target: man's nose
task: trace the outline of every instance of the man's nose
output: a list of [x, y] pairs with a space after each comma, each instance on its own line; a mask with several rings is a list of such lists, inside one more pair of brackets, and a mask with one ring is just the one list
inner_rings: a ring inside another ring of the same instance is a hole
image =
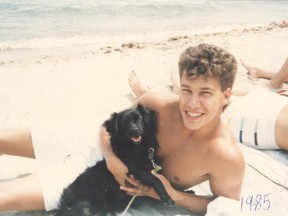
[[199, 107], [200, 103], [200, 100], [198, 96], [194, 95], [192, 96], [191, 96], [188, 103], [190, 107]]

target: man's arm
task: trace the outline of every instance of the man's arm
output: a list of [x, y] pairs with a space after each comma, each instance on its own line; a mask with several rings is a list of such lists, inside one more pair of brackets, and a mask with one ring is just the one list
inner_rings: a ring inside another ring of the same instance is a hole
[[[207, 208], [208, 204], [215, 198], [211, 196], [200, 196], [185, 192], [181, 191], [179, 191], [173, 188], [170, 183], [163, 175], [159, 174], [158, 175], [155, 171], [151, 171], [156, 177], [160, 179], [164, 186], [167, 192], [177, 206], [181, 207], [191, 212], [195, 213], [199, 215], [205, 215]], [[141, 182], [130, 176], [127, 176], [126, 179], [130, 184], [134, 186], [135, 187], [129, 187], [121, 186], [121, 189], [127, 192], [127, 194], [131, 195], [132, 196], [136, 195], [139, 196], [147, 196], [155, 199], [160, 200], [160, 198], [154, 189], [150, 187], [146, 186], [144, 186]]]
[[172, 200], [174, 197], [174, 203], [175, 201], [176, 205], [185, 209], [198, 215], [205, 215], [207, 211], [207, 207], [210, 202], [213, 201], [214, 197], [210, 196], [201, 196], [180, 191], [177, 191], [177, 196], [172, 197]]
[[[224, 148], [218, 148], [218, 152], [214, 154], [214, 159], [211, 160], [212, 164], [211, 165], [211, 170], [209, 176], [209, 180], [210, 188], [213, 194], [217, 196], [222, 196], [233, 199], [238, 200], [240, 199], [242, 186], [245, 170], [245, 165], [243, 156], [241, 150], [236, 146], [232, 148], [224, 144], [221, 146]], [[213, 162], [213, 160], [218, 162]]]
[[128, 172], [128, 168], [126, 166], [114, 153], [110, 144], [110, 137], [105, 127], [102, 127], [100, 131], [100, 144], [102, 151], [103, 154], [106, 161], [107, 166], [109, 170], [113, 175], [116, 180], [120, 185], [124, 185], [125, 181], [125, 176]]
[[[208, 204], [215, 198], [212, 196], [201, 196], [181, 191], [175, 190], [171, 185], [169, 182], [163, 175], [157, 174], [153, 171], [152, 173], [161, 180], [164, 185], [165, 188], [177, 206], [181, 207], [185, 209], [198, 215], [205, 215], [207, 211], [207, 208]], [[153, 197], [156, 198], [158, 197]]]
[[[204, 215], [207, 211], [207, 207], [209, 203], [219, 196], [223, 196], [232, 199], [238, 200], [240, 199], [242, 184], [244, 176], [245, 167], [244, 162], [243, 156], [241, 152], [237, 146], [229, 149], [225, 143], [222, 143], [224, 148], [216, 148], [216, 152], [211, 152], [211, 160], [207, 161], [211, 168], [208, 173], [210, 186], [213, 196], [200, 196], [180, 191], [174, 189], [166, 178], [162, 175], [156, 174], [154, 171], [153, 174], [161, 180], [166, 190], [177, 206], [181, 207], [187, 210], [200, 215]], [[121, 187], [122, 190], [126, 191], [129, 195], [148, 196], [159, 200], [160, 199], [156, 192], [152, 188], [147, 189], [138, 181], [130, 177], [126, 177], [127, 181], [136, 187], [134, 188]]]
[[202, 214], [206, 213], [208, 204], [214, 199], [221, 196], [236, 200], [240, 200], [242, 186], [245, 170], [245, 165], [243, 156], [241, 151], [236, 144], [237, 143], [233, 144], [220, 141], [216, 144], [213, 145], [212, 151], [210, 155], [210, 162], [209, 160], [210, 169], [208, 174], [210, 187], [213, 197], [203, 196], [198, 196], [176, 191], [174, 198], [177, 205], [195, 213]]
[[[102, 127], [100, 131], [100, 145], [109, 170], [113, 175], [116, 180], [120, 185], [124, 185], [125, 181], [125, 176], [128, 172], [128, 169], [126, 165], [116, 156], [112, 150], [110, 143], [110, 137], [105, 127]], [[152, 109], [156, 109], [155, 107], [159, 106], [159, 104], [163, 104], [163, 102], [159, 103], [159, 101], [165, 101], [163, 100], [158, 100], [161, 95], [162, 97], [162, 93], [150, 93], [150, 92], [145, 94], [136, 100], [132, 105], [132, 107], [136, 107], [138, 103], [140, 103]]]

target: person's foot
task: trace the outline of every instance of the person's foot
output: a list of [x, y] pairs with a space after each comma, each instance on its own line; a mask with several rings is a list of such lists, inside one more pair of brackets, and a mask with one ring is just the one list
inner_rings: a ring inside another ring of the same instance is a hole
[[175, 94], [179, 94], [180, 92], [180, 85], [178, 76], [176, 76], [176, 75], [172, 70], [170, 74], [170, 78], [172, 85], [172, 92], [177, 93]]
[[278, 80], [272, 79], [271, 80], [268, 84], [267, 87], [273, 91], [274, 90], [275, 92], [280, 91], [284, 89], [285, 90], [287, 90], [287, 87], [284, 86], [283, 82], [279, 81], [280, 82], [276, 81]]
[[245, 63], [244, 63], [242, 59], [240, 59], [242, 65], [247, 71], [247, 73], [250, 79], [252, 79], [254, 81], [258, 79], [259, 77], [260, 79], [259, 72], [258, 74], [259, 70], [257, 68], [252, 66]]
[[136, 73], [132, 70], [129, 74], [128, 79], [128, 83], [130, 87], [136, 96], [136, 97], [140, 97], [141, 96], [147, 92], [149, 91], [149, 87], [148, 86], [144, 87], [143, 85], [144, 84], [140, 82]]
[[283, 85], [274, 84], [273, 85], [270, 81], [267, 86], [268, 89], [275, 92], [282, 91], [283, 89]]

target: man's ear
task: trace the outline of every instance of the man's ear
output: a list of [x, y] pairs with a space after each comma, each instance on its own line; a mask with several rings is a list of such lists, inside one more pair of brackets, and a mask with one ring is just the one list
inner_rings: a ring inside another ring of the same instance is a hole
[[154, 111], [147, 108], [140, 104], [138, 104], [137, 108], [138, 110], [141, 114], [143, 118], [145, 126], [146, 127], [150, 129], [150, 135], [156, 134], [158, 129], [157, 130], [158, 116], [157, 112]]
[[223, 92], [224, 96], [223, 104], [224, 106], [227, 105], [230, 101], [230, 96], [232, 95], [232, 91], [231, 88], [228, 88]]

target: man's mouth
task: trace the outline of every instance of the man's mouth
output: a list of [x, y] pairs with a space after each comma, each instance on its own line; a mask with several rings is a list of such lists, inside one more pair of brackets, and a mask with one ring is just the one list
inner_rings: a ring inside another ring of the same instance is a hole
[[187, 115], [193, 118], [198, 118], [203, 115], [204, 115], [204, 113], [194, 112], [192, 112], [186, 111]]

